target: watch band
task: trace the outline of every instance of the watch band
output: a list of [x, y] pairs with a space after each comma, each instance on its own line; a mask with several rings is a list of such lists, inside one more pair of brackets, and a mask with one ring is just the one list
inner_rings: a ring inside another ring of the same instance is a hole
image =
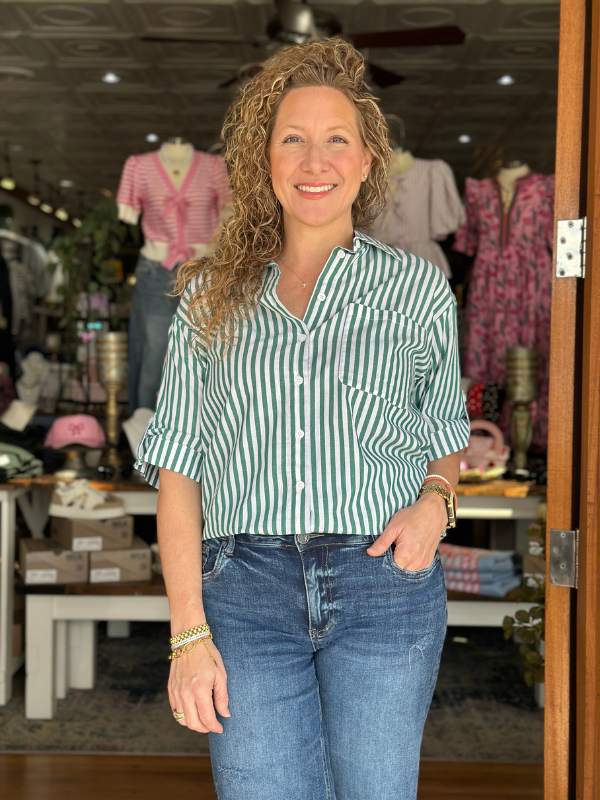
[[444, 499], [447, 505], [448, 523], [444, 530], [456, 527], [456, 497], [454, 492], [447, 489], [438, 483], [430, 483], [422, 487], [419, 493], [419, 497], [426, 493], [435, 493]]

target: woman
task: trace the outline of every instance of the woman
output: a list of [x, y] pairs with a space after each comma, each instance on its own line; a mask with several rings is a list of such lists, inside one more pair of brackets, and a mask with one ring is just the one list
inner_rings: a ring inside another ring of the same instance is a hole
[[415, 798], [421, 734], [433, 691], [446, 625], [446, 596], [437, 546], [452, 514], [453, 490], [459, 471], [458, 451], [467, 444], [468, 425], [461, 395], [455, 336], [455, 303], [445, 278], [434, 265], [377, 243], [363, 233], [383, 205], [389, 151], [385, 123], [373, 97], [364, 89], [362, 57], [344, 41], [327, 41], [298, 46], [275, 55], [231, 108], [224, 127], [235, 211], [214, 258], [186, 264], [180, 273], [181, 305], [173, 321], [157, 411], [140, 446], [137, 466], [154, 486], [160, 481], [158, 513], [159, 539], [174, 636], [169, 695], [175, 718], [190, 729], [209, 732], [213, 773], [220, 800], [372, 800]]

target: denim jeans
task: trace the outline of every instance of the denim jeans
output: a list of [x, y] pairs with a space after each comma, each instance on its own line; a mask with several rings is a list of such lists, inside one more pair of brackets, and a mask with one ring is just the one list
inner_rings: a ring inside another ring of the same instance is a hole
[[391, 548], [377, 558], [365, 553], [375, 536], [324, 534], [270, 536], [242, 534], [203, 541], [203, 598], [206, 616], [227, 670], [230, 718], [219, 717], [225, 731], [209, 734], [213, 774], [219, 800], [416, 800], [421, 737], [436, 680], [447, 621], [445, 585], [438, 553], [430, 567], [419, 572], [407, 572], [396, 566]]
[[171, 271], [164, 268], [159, 262], [140, 256], [135, 270], [136, 282], [132, 295], [129, 330], [129, 413], [140, 407], [155, 409], [162, 371], [167, 349], [168, 331], [179, 302], [179, 297], [169, 297], [167, 293], [173, 291], [177, 272], [177, 266]]

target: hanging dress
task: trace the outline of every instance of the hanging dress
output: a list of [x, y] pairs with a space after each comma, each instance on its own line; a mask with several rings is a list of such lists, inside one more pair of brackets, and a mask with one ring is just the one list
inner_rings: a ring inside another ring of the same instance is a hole
[[413, 166], [404, 173], [389, 176], [385, 207], [368, 233], [374, 238], [388, 245], [428, 260], [440, 268], [447, 278], [451, 277], [450, 266], [438, 242], [457, 230], [465, 222], [465, 211], [458, 192], [451, 167], [443, 161], [415, 158]]
[[[516, 181], [514, 194], [508, 209], [503, 206], [501, 188], [495, 178], [466, 179], [465, 194], [468, 221], [456, 234], [453, 249], [471, 256], [476, 255], [465, 308], [466, 335], [463, 359], [463, 374], [475, 380], [488, 380], [503, 383], [505, 378], [507, 349], [515, 347], [537, 348], [538, 354], [538, 400], [530, 405], [533, 427], [532, 449], [544, 452], [547, 442], [550, 330], [550, 306], [552, 271], [554, 177], [531, 172]], [[507, 432], [509, 418], [508, 409], [501, 419], [501, 427]]]

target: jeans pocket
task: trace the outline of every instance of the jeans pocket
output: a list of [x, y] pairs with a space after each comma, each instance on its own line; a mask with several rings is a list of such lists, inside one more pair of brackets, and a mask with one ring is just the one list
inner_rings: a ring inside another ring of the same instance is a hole
[[418, 571], [411, 571], [400, 568], [395, 562], [392, 547], [389, 547], [386, 553], [386, 558], [387, 564], [394, 574], [399, 577], [411, 581], [420, 581], [429, 577], [434, 571], [440, 561], [439, 551], [436, 551], [433, 561], [428, 567]]
[[219, 538], [215, 539], [209, 539], [202, 542], [202, 577], [203, 583], [214, 579], [220, 572], [223, 564], [225, 548], [227, 543], [227, 538]]

